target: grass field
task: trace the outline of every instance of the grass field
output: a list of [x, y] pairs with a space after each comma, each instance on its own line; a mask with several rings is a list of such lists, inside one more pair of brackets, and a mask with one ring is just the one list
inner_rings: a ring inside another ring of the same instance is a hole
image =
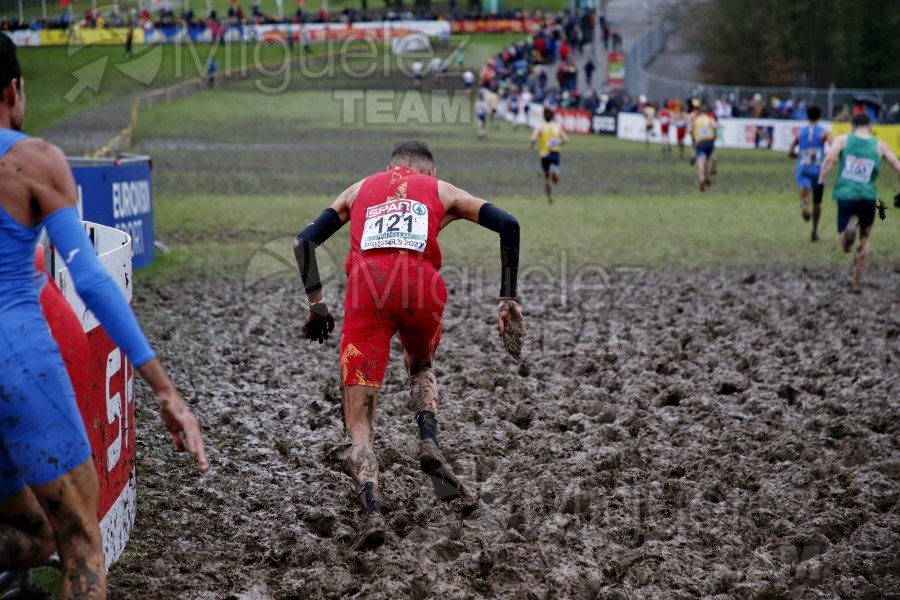
[[[274, 71], [300, 57], [299, 47], [290, 52], [280, 45], [222, 43], [215, 46], [208, 44], [187, 44], [138, 47], [133, 58], [126, 57], [122, 48], [117, 46], [95, 46], [67, 48], [20, 48], [19, 57], [27, 82], [26, 91], [30, 98], [26, 131], [33, 135], [79, 110], [152, 88], [192, 78], [203, 72], [210, 57], [215, 55], [221, 73], [232, 70], [262, 68]], [[466, 65], [474, 69], [499, 48], [519, 38], [513, 34], [485, 34], [477, 36], [452, 36], [448, 48], [462, 47]], [[87, 86], [79, 94], [79, 75], [95, 67], [99, 61], [105, 61], [96, 79], [97, 89]], [[313, 44], [313, 56], [320, 57], [325, 54], [340, 54], [343, 45], [336, 43], [331, 46], [324, 44]], [[377, 49], [379, 58], [385, 55], [380, 44]], [[448, 49], [440, 49], [445, 55]]]
[[[659, 149], [596, 136], [574, 137], [564, 156], [564, 178], [556, 205], [549, 208], [541, 198], [536, 157], [527, 148], [527, 132], [512, 132], [507, 125], [482, 142], [475, 141], [470, 103], [448, 90], [461, 112], [454, 115], [406, 114], [405, 121], [368, 119], [362, 103], [353, 117], [341, 113], [348, 105], [340, 90], [369, 85], [342, 75], [344, 63], [336, 57], [314, 68], [279, 68], [275, 77], [256, 77], [141, 113], [137, 134], [138, 150], [145, 150], [154, 157], [159, 239], [177, 240], [174, 257], [161, 258], [148, 274], [236, 267], [272, 236], [290, 234], [348, 184], [382, 166], [392, 141], [419, 136], [434, 146], [442, 176], [513, 211], [524, 222], [523, 264], [558, 264], [564, 251], [571, 261], [679, 266], [772, 263], [802, 265], [838, 263], [847, 259], [832, 247], [834, 203], [826, 201], [821, 244], [809, 244], [806, 226], [800, 221], [791, 163], [777, 153], [719, 150], [721, 172], [712, 191], [702, 196], [695, 189], [693, 172], [685, 162], [659, 154]], [[29, 97], [27, 130], [33, 133], [84, 107], [167, 82], [198, 75], [212, 46], [161, 46], [158, 68], [153, 61], [126, 63], [120, 48], [88, 47], [67, 56], [65, 48], [21, 50]], [[494, 240], [477, 229], [455, 226], [443, 234], [449, 263], [466, 265], [492, 251]], [[277, 46], [224, 45], [214, 50], [223, 70], [256, 61], [284, 66], [285, 50]], [[900, 262], [900, 218], [893, 214], [876, 228], [872, 260], [894, 264]], [[399, 86], [392, 108], [415, 99], [408, 80], [396, 79], [396, 60], [378, 48], [375, 57], [348, 62], [358, 70], [369, 61], [392, 75], [373, 84]], [[464, 43], [466, 64], [472, 68], [516, 36], [494, 35], [451, 39], [451, 49]], [[105, 56], [110, 60], [98, 92], [87, 90], [73, 103], [64, 98], [76, 79], [71, 73]], [[114, 67], [122, 63], [151, 69], [144, 83]], [[210, 239], [210, 231], [239, 231], [238, 241]], [[887, 198], [894, 180], [887, 172], [881, 182]], [[278, 152], [258, 147], [260, 142], [288, 145]], [[353, 162], [331, 160], [349, 151], [360, 160]], [[432, 103], [427, 93], [420, 98], [427, 113]], [[215, 144], [214, 148], [195, 149], [196, 144]], [[284, 211], [298, 215], [286, 221]]]
[[[559, 267], [564, 255], [573, 263], [692, 267], [699, 265], [819, 265], [846, 262], [848, 258], [835, 250], [833, 240], [835, 210], [832, 201], [825, 202], [821, 243], [810, 244], [808, 226], [801, 221], [792, 176], [793, 163], [775, 152], [719, 151], [720, 173], [711, 192], [702, 195], [696, 190], [693, 170], [683, 161], [661, 155], [659, 149], [602, 137], [573, 137], [564, 157], [564, 179], [556, 203], [550, 207], [542, 197], [535, 156], [528, 150], [526, 131], [511, 132], [508, 126], [479, 143], [469, 123], [407, 124], [361, 123], [365, 114], [348, 123], [334, 91], [292, 91], [304, 85], [300, 78], [284, 94], [261, 95], [250, 80], [226, 91], [209, 92], [145, 113], [137, 132], [138, 146], [155, 157], [157, 222], [160, 239], [174, 241], [175, 255], [158, 261], [148, 273], [227, 271], [243, 267], [255, 249], [271, 240], [292, 235], [346, 186], [384, 164], [392, 142], [404, 138], [425, 138], [437, 152], [439, 175], [512, 211], [523, 224], [523, 264]], [[442, 236], [446, 260], [451, 265], [494, 264], [496, 239], [477, 228], [453, 224]], [[876, 262], [900, 264], [900, 220], [894, 213], [876, 228], [872, 255]], [[179, 148], [180, 140], [195, 140], [210, 145], [202, 149]], [[345, 237], [330, 243], [338, 252], [346, 246]], [[287, 144], [275, 152], [265, 149], [270, 142]], [[333, 158], [349, 153], [360, 161]], [[888, 173], [883, 185], [889, 189], [893, 180]], [[354, 139], [364, 150], [354, 149]]]
[[[262, 64], [281, 63], [285, 57], [285, 50], [279, 46], [224, 44], [214, 47], [210, 44], [195, 45], [162, 45], [137, 49], [133, 58], [127, 58], [121, 46], [92, 46], [69, 49], [61, 47], [20, 49], [18, 54], [27, 83], [26, 92], [29, 97], [26, 131], [34, 134], [79, 110], [123, 96], [162, 85], [192, 78], [203, 72], [210, 56], [215, 56], [221, 72], [257, 62]], [[95, 68], [99, 61], [107, 61], [100, 68], [99, 77], [87, 77], [98, 83], [97, 90], [87, 86], [79, 95], [79, 71]], [[73, 99], [67, 98], [74, 91]]]

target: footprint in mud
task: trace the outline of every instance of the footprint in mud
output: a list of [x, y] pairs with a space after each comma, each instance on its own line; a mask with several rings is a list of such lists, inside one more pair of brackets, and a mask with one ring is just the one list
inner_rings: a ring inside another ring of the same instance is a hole
[[431, 559], [437, 562], [451, 562], [456, 560], [462, 553], [466, 551], [466, 546], [460, 542], [448, 539], [443, 539], [430, 546], [427, 553]]

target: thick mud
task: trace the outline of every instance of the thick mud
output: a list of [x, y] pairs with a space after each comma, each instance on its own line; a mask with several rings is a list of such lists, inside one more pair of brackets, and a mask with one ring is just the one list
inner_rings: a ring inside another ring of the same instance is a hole
[[478, 502], [437, 501], [428, 478], [417, 469], [416, 434], [400, 353], [395, 345], [377, 413], [377, 441], [389, 533], [385, 546], [362, 554], [349, 550], [359, 523], [351, 482], [338, 458], [343, 440], [336, 338], [321, 346], [300, 337], [304, 315], [297, 285], [282, 281], [248, 288], [239, 281], [182, 282], [162, 289], [138, 283], [135, 309], [205, 427], [212, 469], [206, 476], [194, 475], [188, 457], [174, 458], [145, 386], [139, 388], [138, 474], [140, 491], [137, 523], [125, 555], [110, 572], [111, 598], [130, 598], [884, 598], [900, 596], [900, 272], [879, 266], [869, 271], [861, 295], [847, 293], [847, 268], [791, 271], [652, 271], [618, 269], [521, 289], [528, 333], [519, 363], [503, 350], [496, 328], [496, 302], [450, 280], [445, 335], [435, 364], [443, 402], [439, 414], [443, 447]]

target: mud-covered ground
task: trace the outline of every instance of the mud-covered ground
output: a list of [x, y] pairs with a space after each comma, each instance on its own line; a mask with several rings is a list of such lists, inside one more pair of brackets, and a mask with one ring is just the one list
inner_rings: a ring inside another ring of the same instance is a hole
[[445, 450], [478, 500], [443, 504], [434, 498], [429, 480], [417, 470], [415, 427], [398, 350], [395, 346], [377, 417], [377, 443], [390, 534], [383, 548], [362, 554], [349, 550], [358, 522], [350, 478], [335, 455], [342, 436], [336, 338], [320, 347], [299, 337], [304, 311], [291, 284], [247, 287], [239, 281], [196, 281], [155, 288], [138, 282], [136, 310], [204, 425], [213, 469], [205, 476], [194, 475], [188, 458], [172, 454], [145, 387], [140, 388], [138, 445], [139, 513], [126, 553], [110, 572], [111, 598], [887, 598], [900, 596], [900, 272], [881, 266], [868, 272], [861, 295], [847, 293], [845, 269], [655, 271], [612, 269], [522, 289], [529, 332], [521, 364], [504, 355], [496, 332], [493, 300], [451, 280], [445, 332], [436, 363], [443, 405], [439, 416]]

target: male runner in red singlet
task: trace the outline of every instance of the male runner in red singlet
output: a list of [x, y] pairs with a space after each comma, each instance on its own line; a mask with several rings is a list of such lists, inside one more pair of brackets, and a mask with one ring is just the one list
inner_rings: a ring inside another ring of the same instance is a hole
[[388, 359], [391, 337], [398, 332], [410, 381], [411, 405], [415, 408], [420, 440], [419, 449], [420, 468], [431, 477], [436, 495], [444, 501], [463, 496], [463, 487], [439, 449], [437, 419], [438, 391], [432, 363], [441, 335], [442, 315], [447, 292], [440, 274], [441, 255], [437, 240], [438, 232], [454, 220], [463, 219], [477, 223], [500, 234], [502, 271], [498, 323], [500, 335], [509, 354], [519, 357], [524, 333], [521, 309], [516, 299], [519, 245], [519, 224], [512, 215], [437, 178], [432, 153], [424, 142], [412, 141], [396, 145], [387, 170], [368, 177], [345, 190], [320, 216], [296, 237], [294, 249], [311, 310], [303, 329], [306, 337], [323, 343], [334, 327], [334, 319], [326, 306], [314, 251], [349, 220], [351, 224], [350, 250], [345, 267], [348, 279], [345, 301], [345, 316], [340, 345], [340, 364], [342, 372], [344, 424], [351, 443], [346, 462], [362, 505], [363, 526], [352, 547], [358, 551], [376, 547], [385, 541], [385, 523], [381, 512], [377, 462], [374, 450], [374, 412]]
[[662, 153], [671, 153], [671, 145], [669, 135], [669, 130], [673, 115], [672, 105], [671, 101], [664, 103], [663, 108], [659, 111], [658, 116], [663, 144]]

